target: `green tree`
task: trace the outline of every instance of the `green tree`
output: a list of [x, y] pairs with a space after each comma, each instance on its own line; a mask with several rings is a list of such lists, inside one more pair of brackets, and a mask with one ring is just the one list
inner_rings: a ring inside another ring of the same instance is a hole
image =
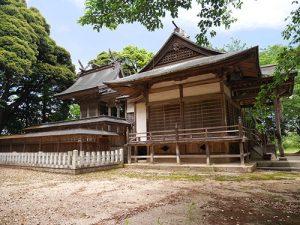
[[273, 45], [271, 46], [266, 47], [268, 48], [262, 49], [260, 50], [259, 57], [260, 65], [275, 64], [279, 63], [278, 62], [277, 59], [281, 53], [284, 49], [285, 47], [281, 45]]
[[232, 37], [230, 38], [231, 42], [228, 42], [230, 43], [224, 45], [223, 48], [220, 49], [220, 51], [225, 52], [231, 52], [245, 50], [247, 48], [247, 44], [246, 43], [242, 43], [242, 41], [238, 39], [236, 39]]
[[[177, 18], [179, 9], [184, 9], [188, 10], [191, 9], [193, 0], [180, 0], [176, 1], [172, 0], [163, 0], [165, 1], [157, 0], [150, 1], [144, 0], [133, 0], [129, 1], [115, 0], [86, 0], [85, 7], [86, 5], [85, 14], [80, 18], [79, 23], [83, 25], [92, 25], [94, 29], [98, 31], [104, 27], [111, 29], [116, 29], [121, 24], [139, 22], [150, 31], [163, 27], [162, 20], [166, 15], [170, 15], [173, 18]], [[216, 35], [216, 32], [213, 27], [225, 26], [227, 30], [236, 19], [231, 16], [233, 8], [240, 9], [242, 4], [242, 0], [228, 0], [224, 1], [216, 0], [197, 0], [196, 3], [201, 6], [201, 8], [198, 14], [199, 20], [198, 27], [200, 28], [196, 38], [199, 44], [208, 45], [208, 34], [212, 37]]]
[[74, 67], [71, 62], [70, 55], [66, 50], [60, 47], [49, 37], [50, 31], [50, 27], [36, 8], [27, 8], [25, 0], [0, 0], [0, 20], [1, 20], [0, 33], [0, 133], [14, 133], [19, 131], [26, 126], [32, 125], [34, 123], [45, 122], [65, 118], [68, 113], [68, 109], [67, 104], [53, 98], [53, 94], [63, 90], [72, 84], [75, 78]]
[[[122, 68], [125, 75], [126, 76], [130, 75], [135, 73], [142, 68], [151, 60], [154, 55], [150, 52], [151, 53], [147, 52], [144, 48], [139, 48], [135, 46], [129, 45], [122, 49], [122, 51], [118, 52], [112, 52], [112, 54], [115, 59], [116, 60], [120, 60], [122, 64]], [[96, 59], [91, 60], [89, 63], [91, 65], [105, 65], [111, 62], [112, 60], [110, 53], [103, 51], [97, 55]]]
[[80, 117], [80, 106], [77, 104], [71, 104], [69, 107], [69, 115], [68, 119], [72, 120], [75, 119], [79, 119]]

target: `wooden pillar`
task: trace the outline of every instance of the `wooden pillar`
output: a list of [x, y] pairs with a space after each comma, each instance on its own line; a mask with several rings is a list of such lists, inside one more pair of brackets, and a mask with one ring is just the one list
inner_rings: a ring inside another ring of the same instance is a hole
[[281, 116], [282, 118], [281, 111], [281, 104], [280, 99], [278, 95], [276, 95], [276, 97], [274, 101], [275, 115], [276, 132], [275, 132], [278, 144], [279, 151], [280, 157], [284, 157], [284, 151], [282, 143], [281, 126]]
[[209, 165], [211, 164], [210, 159], [210, 153], [209, 144], [207, 143], [205, 143], [206, 157], [206, 164]]
[[180, 153], [179, 144], [180, 143], [176, 142], [176, 161], [179, 165], [180, 163]]
[[[137, 146], [134, 146], [134, 156], [137, 156], [138, 155], [138, 151]], [[135, 161], [136, 164], [138, 161], [138, 159], [136, 157], [134, 161]]]
[[128, 164], [131, 164], [131, 146], [127, 145], [129, 146], [126, 148], [128, 148], [128, 152], [126, 153], [128, 153], [128, 157], [127, 158]]
[[243, 142], [241, 141], [239, 142], [240, 156], [240, 161], [243, 166], [245, 162], [244, 161], [244, 149]]
[[150, 154], [151, 158], [150, 156], [150, 162], [153, 163], [154, 163], [154, 147], [152, 144], [150, 147]]

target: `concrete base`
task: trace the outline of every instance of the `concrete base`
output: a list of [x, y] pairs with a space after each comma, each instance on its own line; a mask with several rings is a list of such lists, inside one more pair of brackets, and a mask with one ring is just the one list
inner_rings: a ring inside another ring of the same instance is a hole
[[270, 170], [287, 171], [300, 171], [300, 161], [283, 161], [273, 160], [271, 161], [257, 161], [257, 168], [259, 169]]
[[24, 169], [37, 171], [46, 172], [56, 173], [65, 174], [77, 175], [80, 174], [94, 172], [98, 171], [102, 171], [120, 168], [122, 168], [125, 166], [122, 164], [117, 164], [113, 165], [106, 165], [95, 167], [90, 167], [73, 169], [61, 168], [55, 168], [37, 167], [24, 166], [14, 165], [0, 165], [0, 167], [3, 167], [17, 169]]
[[139, 163], [125, 164], [124, 167], [127, 168], [151, 169], [166, 170], [180, 171], [185, 170], [191, 170], [203, 172], [231, 172], [236, 173], [234, 172], [241, 173], [250, 173], [256, 170], [256, 164], [255, 162], [253, 163], [247, 163], [244, 165], [232, 163], [224, 164], [214, 164], [210, 165], [200, 164], [185, 164], [163, 163], [156, 163], [152, 164], [148, 163]]

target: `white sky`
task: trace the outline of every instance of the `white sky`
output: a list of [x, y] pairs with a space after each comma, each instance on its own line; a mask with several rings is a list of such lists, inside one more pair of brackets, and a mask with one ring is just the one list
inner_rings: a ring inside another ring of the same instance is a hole
[[[231, 31], [261, 28], [283, 28], [286, 23], [285, 18], [289, 16], [289, 14], [295, 6], [291, 4], [293, 0], [243, 0], [242, 10], [233, 10], [233, 16], [238, 20], [231, 27]], [[196, 26], [199, 21], [197, 14], [200, 8], [194, 0], [192, 9], [187, 11], [182, 9], [180, 12], [180, 18], [184, 23], [185, 26]]]

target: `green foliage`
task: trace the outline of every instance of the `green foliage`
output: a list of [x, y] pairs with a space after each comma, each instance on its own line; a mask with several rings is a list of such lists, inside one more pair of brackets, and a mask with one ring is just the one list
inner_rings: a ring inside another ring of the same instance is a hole
[[[273, 45], [275, 46], [270, 46], [266, 49], [260, 54], [260, 58], [261, 64], [277, 64], [277, 68], [273, 76], [273, 81], [271, 84], [262, 86], [260, 92], [257, 97], [255, 106], [251, 113], [260, 123], [255, 124], [261, 131], [269, 136], [273, 136], [274, 132], [274, 111], [273, 102], [277, 89], [283, 82], [287, 80], [290, 73], [299, 68], [300, 64], [300, 48], [299, 46], [295, 48], [281, 46], [279, 45]], [[300, 78], [298, 75], [295, 79], [295, 83], [293, 95], [289, 97], [283, 98], [282, 103], [283, 107], [282, 130], [283, 134], [290, 132], [296, 132], [300, 135]]]
[[9, 0], [2, 0], [0, 3], [0, 18], [1, 22], [0, 31], [0, 126], [0, 132], [16, 133], [26, 126], [36, 123], [64, 119], [68, 114], [68, 105], [52, 97], [54, 94], [63, 90], [72, 84], [75, 78], [75, 69], [71, 61], [70, 55], [64, 48], [57, 46], [55, 42], [49, 37], [50, 31], [50, 27], [37, 9], [33, 8], [28, 9], [25, 1]]
[[271, 46], [266, 47], [268, 48], [262, 49], [260, 51], [259, 57], [260, 65], [274, 64], [278, 64], [277, 59], [279, 56], [283, 51], [285, 47], [281, 45], [273, 45]]
[[[192, 6], [192, 0], [179, 0], [181, 1], [166, 0], [162, 1], [158, 0], [149, 1], [145, 0], [133, 0], [129, 1], [115, 0], [86, 0], [85, 7], [86, 5], [85, 14], [80, 18], [79, 23], [82, 25], [92, 25], [95, 30], [99, 31], [104, 27], [114, 30], [121, 24], [139, 22], [150, 31], [163, 27], [162, 20], [166, 15], [170, 15], [173, 18], [178, 18], [178, 13], [179, 9], [189, 10]], [[198, 14], [199, 20], [198, 26], [199, 28], [199, 32], [196, 37], [198, 43], [204, 45], [209, 45], [208, 34], [212, 37], [216, 36], [216, 31], [211, 28], [215, 27], [224, 26], [227, 30], [236, 19], [231, 16], [233, 8], [240, 9], [242, 4], [242, 0], [228, 0], [224, 1], [214, 0], [197, 0], [196, 3], [201, 6], [201, 8]]]
[[286, 136], [283, 139], [283, 144], [284, 148], [298, 148], [299, 152], [300, 150], [300, 135], [294, 132], [288, 132]]
[[[135, 73], [142, 68], [151, 60], [154, 55], [153, 53], [148, 53], [145, 49], [136, 47], [137, 46], [128, 45], [121, 50], [123, 51], [117, 52], [112, 52], [113, 58], [121, 60], [122, 64], [123, 71], [125, 75], [125, 76], [130, 75]], [[96, 59], [91, 60], [89, 63], [90, 65], [94, 64], [99, 65], [105, 65], [111, 62], [112, 61], [111, 56], [108, 52], [104, 51], [97, 55]]]
[[73, 119], [79, 119], [80, 117], [80, 106], [77, 104], [73, 104], [69, 105], [69, 115], [68, 119], [72, 120]]
[[246, 43], [242, 43], [242, 41], [238, 39], [236, 39], [232, 37], [231, 38], [230, 37], [231, 41], [231, 42], [227, 44], [224, 45], [223, 48], [220, 49], [220, 51], [227, 52], [231, 52], [245, 50], [247, 48], [247, 44]]
[[295, 0], [291, 3], [298, 6], [298, 8], [294, 10], [290, 13], [290, 16], [285, 19], [288, 20], [290, 19], [290, 23], [287, 25], [285, 29], [282, 33], [283, 38], [287, 40], [290, 40], [290, 44], [299, 44], [300, 40], [300, 10], [299, 1]]

